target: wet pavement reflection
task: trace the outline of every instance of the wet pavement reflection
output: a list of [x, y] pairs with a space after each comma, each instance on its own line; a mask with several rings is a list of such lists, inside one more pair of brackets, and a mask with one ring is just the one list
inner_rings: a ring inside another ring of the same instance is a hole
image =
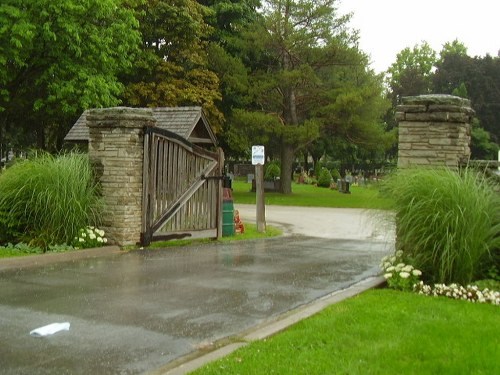
[[[156, 369], [177, 358], [219, 339], [234, 335], [292, 309], [378, 273], [378, 264], [382, 256], [390, 251], [390, 246], [383, 241], [322, 239], [303, 236], [292, 236], [280, 238], [228, 243], [216, 243], [187, 247], [133, 252], [56, 264], [30, 269], [0, 271], [0, 365], [2, 374], [136, 374]], [[52, 322], [71, 322], [71, 329], [42, 339], [29, 336], [30, 330]]]

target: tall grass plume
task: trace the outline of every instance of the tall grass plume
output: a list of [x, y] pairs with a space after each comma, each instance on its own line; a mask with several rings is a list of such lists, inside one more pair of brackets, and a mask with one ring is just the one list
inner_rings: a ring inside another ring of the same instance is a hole
[[494, 266], [494, 255], [499, 252], [500, 232], [500, 201], [491, 184], [483, 175], [469, 168], [457, 172], [449, 169], [434, 169], [416, 168], [400, 170], [386, 180], [384, 187], [393, 199], [395, 205], [397, 232], [397, 245], [409, 258], [410, 263], [422, 270], [424, 279], [431, 282], [448, 283], [456, 282], [464, 285], [483, 275], [485, 265], [489, 267]]
[[102, 201], [98, 194], [98, 186], [94, 181], [91, 167], [87, 154], [69, 153], [58, 156], [43, 154], [34, 158], [18, 162], [0, 174], [0, 242], [23, 242], [44, 248], [54, 244], [71, 243], [78, 230], [88, 225], [97, 225], [102, 208]]

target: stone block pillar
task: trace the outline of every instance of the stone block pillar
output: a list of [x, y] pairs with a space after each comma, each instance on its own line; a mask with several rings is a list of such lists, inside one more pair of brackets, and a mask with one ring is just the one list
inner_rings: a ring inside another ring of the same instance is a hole
[[87, 123], [89, 130], [89, 156], [92, 164], [102, 188], [102, 193], [105, 203], [105, 209], [103, 219], [103, 227], [110, 242], [122, 246], [140, 243], [140, 238], [142, 219], [143, 167], [143, 140], [144, 128], [155, 126], [156, 122], [150, 109], [144, 109], [117, 107], [90, 110], [87, 116]]
[[467, 162], [470, 156], [470, 125], [474, 112], [471, 108], [469, 100], [449, 95], [423, 95], [412, 97], [403, 97], [402, 104], [397, 107], [396, 114], [396, 119], [399, 123], [399, 134], [398, 167], [402, 168], [416, 166], [444, 166], [455, 168]]

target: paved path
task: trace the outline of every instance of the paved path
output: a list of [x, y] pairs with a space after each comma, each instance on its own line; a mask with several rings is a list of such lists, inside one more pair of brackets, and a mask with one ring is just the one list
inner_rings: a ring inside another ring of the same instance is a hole
[[[166, 373], [179, 358], [212, 350], [226, 338], [247, 335], [253, 328], [275, 321], [286, 312], [306, 305], [377, 274], [379, 259], [391, 249], [391, 242], [385, 241], [378, 229], [360, 218], [366, 214], [359, 211], [345, 211], [290, 208], [286, 210], [268, 207], [268, 223], [275, 222], [301, 234], [308, 222], [316, 229], [315, 236], [293, 235], [273, 239], [205, 245], [118, 254], [92, 255], [83, 259], [72, 259], [29, 267], [18, 264], [0, 268], [0, 361], [2, 374], [121, 374]], [[28, 335], [32, 329], [52, 323], [68, 321], [71, 325], [71, 330], [43, 338], [35, 338]], [[336, 229], [330, 230], [336, 221], [339, 228], [349, 222], [346, 238], [331, 238]], [[238, 207], [244, 220], [251, 220], [252, 207]], [[167, 373], [183, 373], [183, 367], [171, 370]], [[301, 217], [296, 228], [292, 217]], [[325, 225], [321, 231], [319, 221]]]
[[[309, 207], [283, 206], [266, 206], [266, 224], [276, 225], [284, 229], [285, 234], [299, 234], [313, 237], [339, 239], [392, 241], [394, 234], [393, 226], [386, 211], [360, 209]], [[237, 204], [234, 209], [239, 210], [242, 220], [255, 223], [256, 213], [255, 205], [245, 205]]]

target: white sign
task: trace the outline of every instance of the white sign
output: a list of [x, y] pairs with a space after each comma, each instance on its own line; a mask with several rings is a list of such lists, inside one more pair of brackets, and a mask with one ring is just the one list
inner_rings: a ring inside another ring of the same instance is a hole
[[252, 146], [252, 165], [260, 165], [258, 164], [264, 165], [265, 157], [265, 155], [264, 146], [260, 145], [256, 145]]

